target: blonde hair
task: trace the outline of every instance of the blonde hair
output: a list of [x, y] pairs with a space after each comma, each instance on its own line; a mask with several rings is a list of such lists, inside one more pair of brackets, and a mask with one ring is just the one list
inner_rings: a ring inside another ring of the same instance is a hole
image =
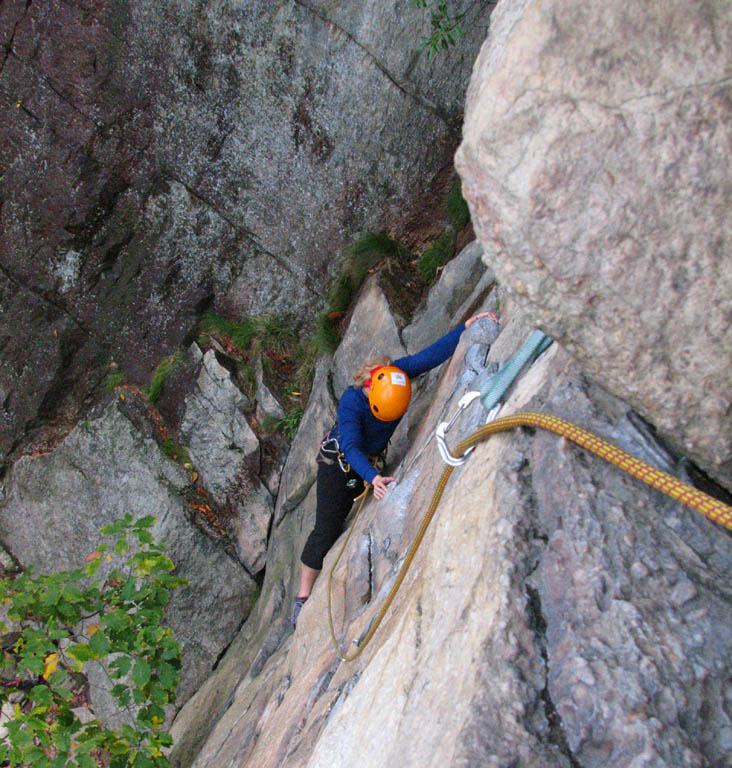
[[368, 360], [361, 364], [353, 373], [353, 384], [358, 388], [362, 388], [371, 377], [371, 370], [380, 366], [387, 366], [392, 364], [391, 358], [383, 356], [382, 357], [374, 358]]

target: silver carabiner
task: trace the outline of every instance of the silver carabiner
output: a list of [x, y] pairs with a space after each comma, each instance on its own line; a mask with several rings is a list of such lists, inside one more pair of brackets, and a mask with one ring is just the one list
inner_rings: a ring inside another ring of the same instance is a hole
[[454, 467], [462, 465], [468, 456], [474, 449], [474, 447], [469, 448], [461, 457], [455, 457], [450, 451], [446, 441], [446, 434], [453, 426], [462, 412], [477, 398], [481, 396], [479, 391], [471, 391], [462, 396], [458, 404], [458, 409], [449, 422], [443, 422], [439, 424], [436, 430], [435, 435], [439, 452], [443, 460], [449, 465]]
[[[479, 391], [472, 391], [465, 394], [459, 401], [457, 411], [449, 422], [443, 422], [439, 424], [436, 430], [435, 435], [439, 452], [443, 460], [449, 465], [455, 467], [462, 465], [475, 448], [475, 446], [470, 447], [462, 456], [456, 457], [451, 453], [446, 441], [446, 434], [452, 427], [461, 413], [481, 394]], [[500, 403], [492, 409], [488, 415], [485, 424], [489, 423], [496, 418], [501, 407]]]

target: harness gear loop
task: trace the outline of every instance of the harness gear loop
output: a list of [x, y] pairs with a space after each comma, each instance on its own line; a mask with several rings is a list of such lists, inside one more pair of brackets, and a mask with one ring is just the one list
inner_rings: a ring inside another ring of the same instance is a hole
[[[340, 469], [345, 474], [351, 473], [351, 465], [346, 459], [345, 455], [340, 449], [338, 439], [329, 432], [322, 440], [320, 446], [320, 457], [328, 464], [332, 464], [337, 461]], [[380, 454], [374, 455], [369, 455], [368, 458], [379, 472], [383, 471], [386, 459], [386, 447]], [[355, 487], [355, 485], [350, 485], [351, 481], [349, 481], [349, 487]]]
[[340, 470], [346, 474], [350, 473], [351, 469], [350, 464], [345, 460], [345, 456], [341, 450], [337, 438], [329, 432], [322, 440], [320, 446], [320, 453], [327, 463], [331, 464], [337, 460]]

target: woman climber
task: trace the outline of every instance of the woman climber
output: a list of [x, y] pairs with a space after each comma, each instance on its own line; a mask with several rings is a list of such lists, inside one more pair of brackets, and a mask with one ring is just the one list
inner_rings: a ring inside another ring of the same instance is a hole
[[474, 316], [419, 353], [397, 359], [393, 363], [387, 358], [380, 358], [366, 362], [355, 371], [352, 384], [343, 392], [338, 407], [336, 424], [322, 441], [317, 459], [318, 467], [316, 490], [316, 521], [302, 552], [300, 586], [293, 607], [292, 620], [294, 626], [320, 572], [325, 555], [340, 535], [354, 499], [364, 491], [364, 482], [372, 485], [375, 499], [382, 499], [394, 477], [382, 475], [387, 445], [409, 404], [411, 393], [411, 379], [439, 365], [452, 356], [462, 332], [480, 318], [487, 317], [498, 323], [498, 317], [492, 312], [483, 312]]

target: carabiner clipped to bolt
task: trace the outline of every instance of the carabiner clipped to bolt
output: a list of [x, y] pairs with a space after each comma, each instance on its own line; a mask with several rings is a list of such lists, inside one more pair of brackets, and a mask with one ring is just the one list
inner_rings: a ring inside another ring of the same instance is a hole
[[446, 441], [446, 433], [452, 428], [459, 416], [476, 398], [480, 397], [480, 391], [471, 391], [462, 396], [459, 402], [457, 411], [449, 422], [443, 422], [438, 425], [435, 435], [439, 452], [443, 460], [449, 465], [454, 467], [462, 465], [468, 456], [474, 449], [474, 447], [469, 448], [461, 457], [454, 457], [450, 451]]
[[[443, 460], [449, 465], [454, 467], [462, 465], [476, 446], [471, 447], [460, 457], [456, 457], [451, 453], [446, 441], [446, 434], [452, 427], [461, 413], [477, 398], [482, 394], [478, 391], [472, 391], [465, 394], [459, 401], [457, 411], [449, 422], [443, 422], [437, 427], [435, 435], [439, 452]], [[501, 404], [497, 404], [489, 413], [485, 423], [489, 423], [496, 418], [501, 407]]]

